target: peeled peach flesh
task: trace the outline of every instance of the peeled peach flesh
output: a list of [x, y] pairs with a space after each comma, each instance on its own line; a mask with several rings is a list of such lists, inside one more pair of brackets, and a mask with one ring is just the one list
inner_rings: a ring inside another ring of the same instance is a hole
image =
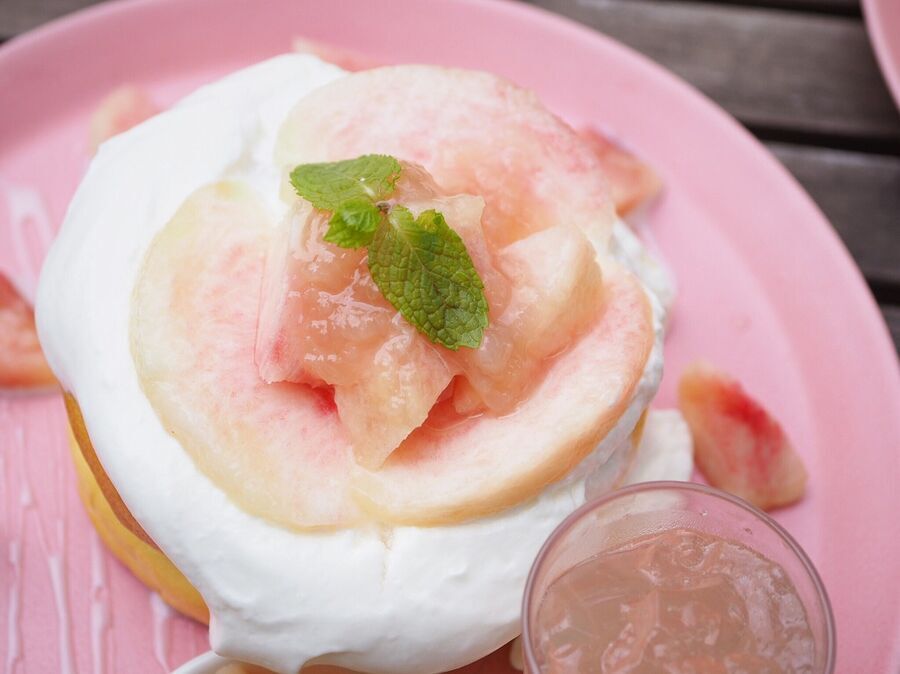
[[679, 405], [693, 435], [696, 463], [712, 485], [730, 492], [764, 509], [787, 505], [803, 497], [807, 476], [806, 469], [781, 426], [762, 405], [749, 395], [736, 380], [704, 363], [696, 363], [685, 370], [679, 383]]
[[158, 113], [160, 109], [149, 97], [145, 91], [135, 86], [129, 85], [123, 85], [113, 91], [105, 97], [93, 112], [90, 121], [90, 141], [91, 149], [94, 153], [104, 141], [133, 127]]
[[619, 214], [625, 215], [656, 196], [662, 188], [662, 181], [650, 166], [610, 138], [595, 129], [586, 129], [581, 132], [586, 144], [596, 155], [601, 165], [602, 170], [608, 181], [611, 197]]
[[31, 389], [49, 387], [55, 385], [55, 378], [44, 358], [36, 332], [33, 309], [10, 280], [0, 272], [0, 389]]

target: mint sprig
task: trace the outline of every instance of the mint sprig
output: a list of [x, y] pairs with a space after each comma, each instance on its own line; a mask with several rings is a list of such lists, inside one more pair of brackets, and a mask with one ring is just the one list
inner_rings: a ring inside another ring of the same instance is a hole
[[357, 248], [367, 246], [372, 240], [383, 215], [376, 205], [370, 200], [358, 198], [353, 198], [342, 204], [335, 209], [329, 223], [329, 229], [323, 237], [325, 241], [346, 248]]
[[487, 323], [488, 307], [483, 284], [459, 235], [448, 226], [442, 214], [434, 210], [426, 210], [415, 217], [406, 207], [393, 206], [384, 224], [378, 228], [368, 250], [368, 265], [375, 283], [387, 299], [411, 324], [434, 341], [454, 350], [461, 346], [476, 348], [480, 346]]
[[298, 195], [310, 202], [317, 209], [333, 211], [352, 199], [366, 199], [374, 203], [387, 198], [393, 191], [401, 170], [401, 164], [391, 156], [371, 154], [348, 160], [325, 163], [316, 163], [299, 165], [291, 172], [290, 179]]
[[299, 165], [291, 173], [291, 181], [299, 196], [309, 201], [315, 208], [332, 213], [324, 240], [344, 248], [368, 248], [368, 265], [374, 281], [381, 292], [406, 320], [432, 341], [452, 350], [462, 347], [479, 348], [488, 322], [488, 307], [483, 284], [462, 239], [447, 223], [443, 215], [435, 210], [427, 210], [416, 216], [404, 205], [384, 203], [393, 192], [403, 166], [395, 158], [384, 155], [366, 155], [355, 159], [338, 162]]

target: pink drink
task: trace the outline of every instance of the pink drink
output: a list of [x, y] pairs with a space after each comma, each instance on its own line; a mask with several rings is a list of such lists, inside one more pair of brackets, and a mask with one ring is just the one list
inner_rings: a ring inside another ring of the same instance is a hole
[[562, 575], [548, 587], [537, 613], [541, 673], [656, 674], [744, 673], [805, 674], [815, 671], [815, 639], [798, 592], [781, 567], [742, 544], [707, 533], [688, 529], [674, 529], [643, 537], [584, 561]]
[[535, 562], [527, 583], [523, 613], [523, 655], [528, 674], [832, 674], [834, 670], [834, 624], [825, 590], [807, 555], [777, 523], [745, 502], [715, 489], [691, 483], [658, 482], [635, 485], [609, 494], [578, 509], [551, 535]]

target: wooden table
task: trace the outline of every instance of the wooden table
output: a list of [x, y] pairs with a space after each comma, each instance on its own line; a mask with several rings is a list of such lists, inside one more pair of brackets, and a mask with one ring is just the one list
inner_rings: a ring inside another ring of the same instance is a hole
[[[637, 49], [689, 81], [730, 112], [771, 149], [815, 199], [835, 227], [862, 270], [891, 328], [895, 344], [900, 350], [900, 117], [878, 70], [863, 23], [858, 0], [582, 0], [528, 0], [590, 26]], [[9, 39], [48, 20], [99, 0], [0, 0], [0, 38]]]

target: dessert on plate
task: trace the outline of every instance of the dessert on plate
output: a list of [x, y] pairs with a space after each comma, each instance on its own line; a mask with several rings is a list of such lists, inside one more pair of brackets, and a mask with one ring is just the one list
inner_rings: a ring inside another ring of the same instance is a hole
[[82, 497], [105, 543], [144, 581], [175, 608], [210, 625], [212, 647], [218, 654], [289, 674], [316, 663], [390, 674], [444, 672], [475, 661], [517, 637], [524, 580], [540, 545], [558, 523], [588, 497], [632, 480], [689, 478], [692, 465], [690, 436], [677, 413], [647, 414], [662, 373], [662, 339], [671, 287], [637, 238], [617, 217], [596, 147], [547, 110], [535, 95], [488, 73], [423, 66], [393, 66], [348, 73], [307, 53], [275, 58], [227, 77], [100, 146], [43, 268], [36, 309], [40, 343], [65, 392]]

